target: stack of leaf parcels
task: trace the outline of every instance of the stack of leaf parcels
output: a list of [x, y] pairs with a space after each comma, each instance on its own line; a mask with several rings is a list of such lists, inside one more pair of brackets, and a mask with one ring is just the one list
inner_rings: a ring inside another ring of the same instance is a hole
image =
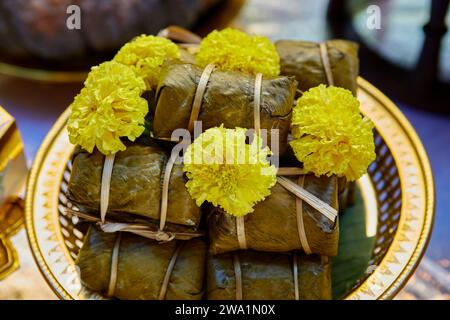
[[358, 101], [355, 97], [358, 72], [357, 46], [345, 40], [334, 40], [319, 44], [301, 41], [280, 41], [274, 44], [266, 38], [231, 29], [212, 32], [197, 45], [180, 46], [165, 38], [142, 35], [123, 46], [113, 60], [92, 68], [84, 87], [74, 100], [67, 126], [71, 142], [77, 146], [72, 158], [72, 170], [67, 195], [72, 204], [70, 212], [91, 223], [76, 262], [83, 286], [110, 298], [133, 299], [331, 299], [331, 257], [337, 255], [339, 235], [339, 196], [351, 182], [363, 175], [375, 157], [371, 122], [360, 114]]

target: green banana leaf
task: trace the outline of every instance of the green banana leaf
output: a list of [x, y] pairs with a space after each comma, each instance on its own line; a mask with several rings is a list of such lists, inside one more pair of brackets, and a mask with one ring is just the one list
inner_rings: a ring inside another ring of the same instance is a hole
[[[203, 294], [206, 247], [205, 241], [199, 238], [187, 241], [171, 241], [164, 244], [129, 233], [122, 233], [118, 252], [117, 279], [112, 297], [124, 300], [155, 300], [159, 298], [162, 283], [168, 268], [169, 262], [180, 244], [183, 245], [177, 258], [169, 279], [165, 299], [174, 300], [198, 300], [202, 298]], [[112, 256], [116, 241], [119, 233], [104, 233], [92, 225], [87, 234], [84, 243], [75, 262], [78, 269], [82, 284], [95, 292], [106, 295], [110, 284]]]
[[[153, 141], [145, 142], [141, 139], [133, 143], [127, 143], [127, 149], [116, 154], [111, 180], [108, 210], [106, 217], [118, 222], [130, 222], [156, 224], [160, 216], [160, 211], [162, 190], [161, 186], [162, 176], [168, 159], [169, 153]], [[72, 170], [67, 193], [68, 198], [84, 212], [99, 216], [101, 181], [104, 160], [104, 156], [97, 149], [91, 154], [80, 149], [75, 152], [72, 162]], [[169, 186], [167, 222], [172, 224], [175, 229], [183, 228], [194, 230], [198, 227], [201, 217], [201, 211], [189, 194], [185, 186], [186, 178], [181, 164], [175, 164], [171, 173]]]
[[[303, 249], [299, 237], [297, 222], [297, 210], [296, 197], [278, 183], [272, 189], [272, 193], [264, 200], [256, 204], [253, 211], [244, 217], [246, 240], [248, 248], [259, 251], [272, 252], [285, 252]], [[337, 255], [339, 235], [339, 223], [334, 223], [303, 201], [302, 206], [303, 219], [306, 235], [312, 252], [320, 255], [331, 256]], [[214, 254], [223, 253], [239, 249], [236, 226], [236, 218], [218, 209], [213, 209], [213, 213], [208, 216], [208, 220], [210, 243], [210, 251]], [[338, 205], [338, 180], [335, 176], [318, 178], [313, 175], [306, 175], [304, 179], [304, 188], [308, 191], [333, 207], [337, 209]], [[293, 181], [297, 183], [298, 177], [295, 177]]]
[[[242, 287], [242, 300], [291, 300], [295, 298], [293, 271], [293, 255], [282, 253], [266, 253], [247, 250], [213, 256], [209, 255], [207, 262], [207, 300], [231, 300], [236, 299], [236, 276], [233, 261], [235, 253], [238, 257], [241, 271]], [[316, 255], [305, 255], [300, 253], [297, 257], [298, 265], [299, 300], [331, 300], [331, 282], [330, 275], [331, 271], [329, 259], [320, 257]]]
[[[280, 40], [275, 43], [280, 58], [281, 74], [288, 76], [295, 76], [300, 90], [305, 91], [320, 84], [327, 84], [327, 80], [324, 67], [322, 60], [318, 43], [294, 40]], [[326, 43], [331, 72], [334, 80], [334, 85], [348, 89], [356, 96], [357, 87], [357, 79], [359, 72], [358, 45], [353, 42], [345, 40], [328, 40]]]
[[340, 227], [339, 254], [331, 260], [333, 265], [332, 274], [333, 299], [339, 299], [343, 297], [362, 279], [366, 276], [366, 271], [369, 266], [369, 264], [375, 244], [375, 237], [368, 237], [366, 234], [366, 218], [364, 204], [359, 188], [355, 189], [355, 197], [356, 201], [354, 205], [346, 208], [343, 215], [340, 216]]
[[[246, 73], [215, 70], [211, 74], [204, 93], [198, 119], [202, 124], [203, 130], [223, 124], [227, 128], [241, 127], [250, 129], [254, 127], [254, 103], [255, 77]], [[170, 139], [173, 131], [180, 128], [187, 129], [191, 113], [192, 105], [196, 91], [203, 69], [193, 64], [166, 64], [162, 71], [156, 95], [156, 108], [153, 125], [153, 134], [156, 139]], [[279, 129], [279, 152], [283, 153], [287, 147], [287, 138], [290, 128], [291, 112], [297, 84], [293, 77], [282, 77], [270, 79], [263, 79], [261, 89], [260, 118], [261, 129]], [[271, 144], [270, 134], [266, 143]]]

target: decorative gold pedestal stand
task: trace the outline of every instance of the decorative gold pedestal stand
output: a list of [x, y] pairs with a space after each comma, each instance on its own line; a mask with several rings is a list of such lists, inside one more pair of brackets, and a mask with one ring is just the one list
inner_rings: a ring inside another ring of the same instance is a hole
[[[367, 221], [373, 221], [376, 228], [376, 242], [370, 264], [377, 266], [374, 271], [347, 295], [345, 299], [391, 299], [402, 288], [417, 266], [426, 248], [432, 227], [434, 212], [434, 189], [431, 169], [424, 149], [414, 130], [394, 104], [379, 91], [360, 77], [358, 81], [362, 112], [373, 120], [377, 131], [375, 139], [377, 158], [370, 168], [369, 173], [357, 182], [365, 202]], [[61, 299], [84, 299], [100, 297], [83, 289], [75, 269], [74, 260], [82, 243], [84, 229], [76, 217], [65, 214], [65, 207], [71, 205], [64, 195], [70, 175], [70, 165], [68, 161], [74, 147], [69, 143], [65, 125], [69, 114], [67, 110], [58, 120], [45, 139], [37, 155], [28, 181], [25, 214], [29, 241], [40, 270], [51, 287]]]

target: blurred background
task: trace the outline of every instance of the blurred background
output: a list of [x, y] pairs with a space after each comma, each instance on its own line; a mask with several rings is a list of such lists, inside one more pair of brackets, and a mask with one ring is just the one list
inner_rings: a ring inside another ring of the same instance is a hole
[[[100, 0], [0, 0], [0, 104], [15, 118], [24, 142], [27, 161], [30, 166], [42, 140], [58, 116], [65, 110], [79, 90], [90, 66], [111, 58], [115, 50], [136, 35], [143, 33], [154, 34], [167, 25], [175, 24], [189, 28], [203, 36], [211, 30], [231, 25], [251, 33], [263, 34], [273, 40], [284, 39], [296, 39], [318, 41], [334, 38], [346, 38], [360, 43], [361, 75], [375, 85], [393, 100], [410, 121], [421, 138], [430, 159], [435, 179], [437, 200], [435, 226], [426, 255], [414, 276], [397, 298], [404, 299], [450, 299], [450, 289], [450, 147], [450, 35], [446, 26], [450, 25], [449, 0], [384, 0], [376, 1], [332, 0]], [[12, 239], [20, 257], [21, 268], [0, 282], [0, 299], [49, 299], [55, 297], [39, 274], [27, 245], [25, 233], [23, 229]], [[72, 3], [82, 7], [81, 30], [68, 30], [66, 25], [67, 9]]]

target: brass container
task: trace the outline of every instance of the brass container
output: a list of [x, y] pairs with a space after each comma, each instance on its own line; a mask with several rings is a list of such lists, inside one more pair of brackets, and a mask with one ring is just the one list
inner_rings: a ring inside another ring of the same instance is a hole
[[16, 234], [24, 224], [23, 203], [22, 196], [26, 179], [28, 172], [22, 140], [14, 118], [0, 106], [0, 281], [5, 278], [13, 272], [19, 267], [18, 255], [9, 238]]
[[[414, 271], [425, 251], [430, 235], [433, 222], [435, 197], [431, 168], [424, 149], [415, 131], [395, 105], [379, 91], [363, 79], [359, 78], [359, 96], [362, 112], [373, 120], [375, 127], [375, 139], [377, 159], [370, 167], [368, 174], [358, 181], [357, 186], [361, 191], [368, 223], [376, 236], [376, 243], [369, 264], [379, 266], [346, 295], [345, 299], [392, 299], [405, 284]], [[75, 299], [102, 298], [82, 287], [74, 265], [74, 261], [82, 244], [85, 228], [76, 217], [67, 214], [65, 208], [72, 206], [65, 196], [71, 168], [68, 161], [74, 148], [69, 142], [65, 126], [69, 113], [68, 109], [61, 116], [47, 135], [37, 155], [28, 180], [25, 214], [29, 240], [34, 256], [43, 275], [54, 292], [62, 299]]]

